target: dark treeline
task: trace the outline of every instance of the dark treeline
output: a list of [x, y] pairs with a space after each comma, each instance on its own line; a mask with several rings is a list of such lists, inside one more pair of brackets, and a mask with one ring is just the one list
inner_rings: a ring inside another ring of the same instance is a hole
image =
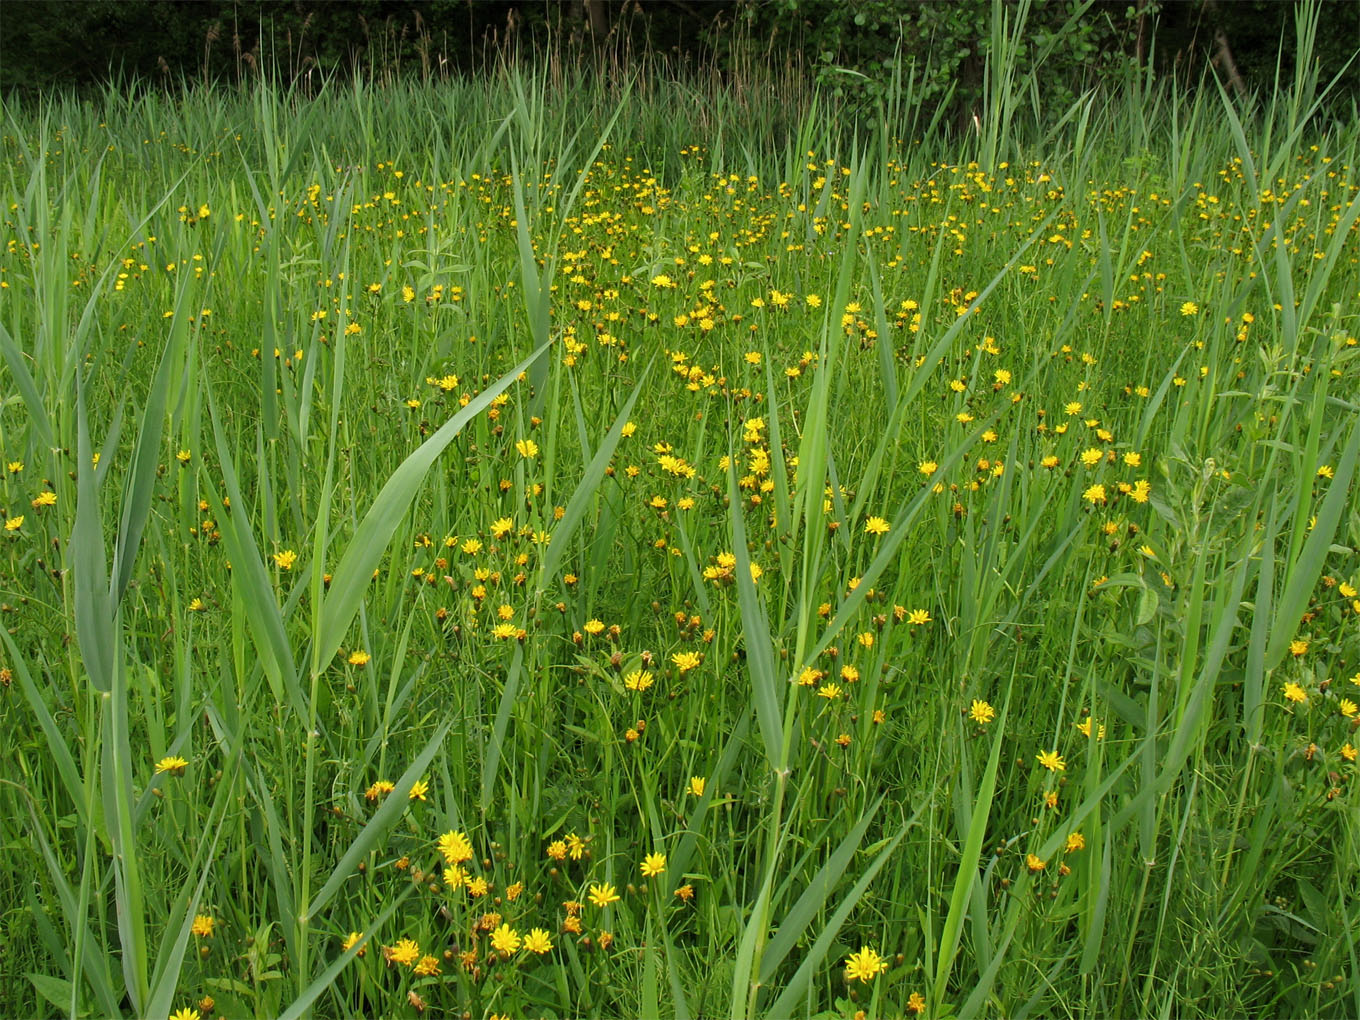
[[[674, 74], [697, 68], [720, 71], [793, 62], [838, 98], [872, 98], [906, 81], [920, 100], [949, 100], [960, 110], [972, 109], [981, 90], [994, 13], [993, 0], [426, 0], [5, 0], [0, 5], [0, 89], [10, 95], [103, 85], [111, 80], [180, 85], [185, 79], [232, 83], [264, 74], [286, 81], [352, 74], [441, 76], [476, 74], [500, 59], [609, 57], [610, 69], [649, 62]], [[1281, 0], [1067, 0], [1002, 1], [1009, 18], [1026, 12], [1021, 60], [1040, 61], [1036, 80], [1056, 108], [1100, 80], [1150, 69], [1192, 87], [1210, 71], [1237, 93], [1270, 90], [1276, 79], [1293, 80], [1297, 5]], [[1333, 101], [1350, 106], [1360, 80], [1353, 58], [1360, 38], [1360, 4], [1353, 0], [1322, 0], [1314, 57], [1324, 84], [1346, 69]]]

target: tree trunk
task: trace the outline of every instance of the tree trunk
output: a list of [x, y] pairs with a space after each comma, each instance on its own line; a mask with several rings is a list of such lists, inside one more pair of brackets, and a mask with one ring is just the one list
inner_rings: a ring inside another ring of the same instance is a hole
[[597, 41], [602, 41], [609, 34], [609, 14], [606, 5], [607, 0], [583, 0], [584, 8], [591, 34]]

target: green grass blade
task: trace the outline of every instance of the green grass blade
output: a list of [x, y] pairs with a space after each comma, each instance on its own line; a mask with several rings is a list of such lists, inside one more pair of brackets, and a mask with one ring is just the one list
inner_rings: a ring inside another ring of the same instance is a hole
[[1283, 660], [1323, 569], [1339, 522], [1344, 511], [1351, 506], [1349, 489], [1360, 452], [1360, 417], [1352, 422], [1349, 439], [1335, 469], [1335, 474], [1316, 514], [1316, 523], [1308, 534], [1297, 561], [1286, 564], [1284, 588], [1276, 606], [1264, 663], [1266, 670], [1272, 670]]
[[972, 792], [973, 807], [964, 839], [948, 910], [940, 938], [940, 952], [935, 973], [932, 978], [933, 1000], [937, 1003], [944, 1001], [963, 931], [964, 917], [973, 886], [978, 880], [977, 868], [991, 810], [1006, 721], [1010, 706], [1010, 696], [1006, 697], [991, 735], [992, 744], [987, 764], [976, 791]]
[[537, 591], [542, 592], [551, 584], [571, 542], [591, 503], [595, 500], [606, 471], [622, 436], [622, 431], [642, 391], [642, 385], [655, 362], [649, 362], [641, 374], [611, 427], [604, 437], [568, 501], [562, 519], [556, 523], [540, 565]]
[[425, 475], [444, 450], [471, 420], [489, 407], [493, 399], [512, 385], [544, 350], [540, 349], [491, 384], [444, 424], [400, 465], [387, 480], [350, 540], [335, 570], [329, 592], [321, 610], [316, 661], [328, 663], [343, 642], [381, 558], [424, 481]]
[[871, 886], [880, 871], [890, 860], [909, 828], [909, 824], [902, 826], [865, 868], [862, 874], [829, 918], [793, 976], [764, 1014], [771, 1019], [800, 1015], [799, 1005], [815, 975], [820, 971], [846, 919]]
[[410, 789], [425, 773], [434, 757], [440, 750], [453, 721], [449, 719], [436, 731], [423, 749], [385, 798], [382, 805], [364, 827], [335, 866], [327, 880], [305, 908], [305, 916], [309, 919], [316, 918], [349, 878], [361, 860], [376, 848], [407, 808]]

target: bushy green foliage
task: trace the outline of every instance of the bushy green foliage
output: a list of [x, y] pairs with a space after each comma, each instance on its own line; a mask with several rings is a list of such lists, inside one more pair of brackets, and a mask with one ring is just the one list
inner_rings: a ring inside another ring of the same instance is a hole
[[[994, 0], [958, 0], [952, 3], [924, 3], [919, 0], [866, 0], [853, 4], [832, 0], [773, 0], [747, 7], [747, 16], [757, 24], [770, 23], [790, 36], [791, 44], [814, 61], [819, 81], [834, 96], [882, 100], [891, 90], [905, 87], [924, 103], [952, 102], [959, 116], [966, 118], [976, 112], [983, 95], [983, 69], [990, 45], [988, 28], [994, 13]], [[1137, 14], [1128, 4], [1110, 0], [1099, 3], [1075, 3], [1070, 0], [1040, 0], [1033, 4], [1004, 5], [1003, 11], [1015, 17], [1026, 17], [1025, 47], [1017, 56], [1017, 70], [1023, 74], [1031, 70], [1036, 53], [1046, 55], [1035, 80], [1046, 104], [1063, 109], [1077, 93], [1102, 79], [1117, 81], [1133, 69], [1132, 31]]]

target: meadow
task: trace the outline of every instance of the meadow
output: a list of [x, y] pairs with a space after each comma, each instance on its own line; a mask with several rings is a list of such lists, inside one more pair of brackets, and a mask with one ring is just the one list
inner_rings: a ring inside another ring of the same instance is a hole
[[1308, 74], [1253, 102], [1139, 79], [1050, 111], [1024, 77], [993, 68], [987, 108], [962, 132], [894, 89], [870, 116], [849, 117], [799, 82], [604, 78], [554, 67], [473, 81], [203, 86], [4, 105], [0, 314], [0, 720], [0, 1014], [144, 1017], [455, 1017], [1360, 1016], [1357, 737], [1360, 691], [1359, 121], [1320, 117]]

